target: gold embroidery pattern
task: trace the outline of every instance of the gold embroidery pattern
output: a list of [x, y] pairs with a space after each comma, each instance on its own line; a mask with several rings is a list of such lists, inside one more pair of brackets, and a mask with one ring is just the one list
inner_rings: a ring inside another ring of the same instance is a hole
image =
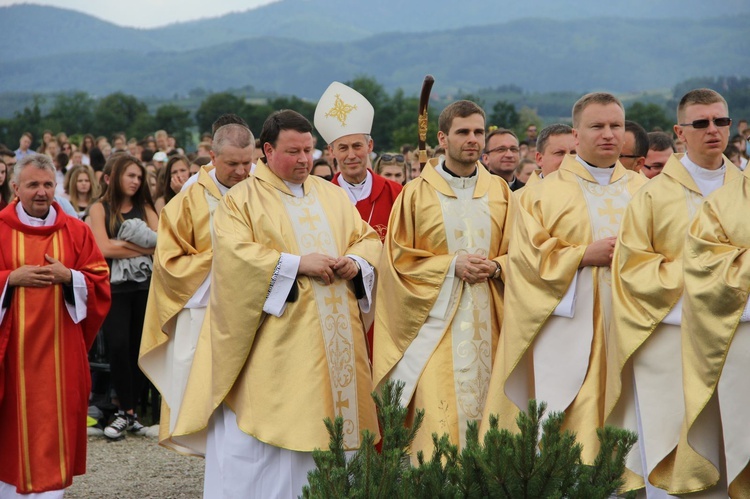
[[[625, 175], [616, 181], [607, 185], [603, 185], [585, 180], [580, 177], [576, 177], [585, 199], [589, 214], [589, 218], [592, 231], [592, 242], [608, 237], [618, 235], [620, 223], [626, 207], [632, 197], [627, 188], [629, 176]], [[601, 310], [604, 317], [605, 330], [608, 334], [609, 326], [611, 319], [611, 270], [607, 267], [597, 267], [594, 272], [599, 285]]]
[[[339, 280], [328, 286], [324, 286], [311, 278], [312, 286], [319, 314], [330, 379], [334, 414], [344, 419], [344, 444], [347, 449], [355, 449], [359, 447], [359, 428], [355, 352], [347, 298], [348, 291], [346, 282]], [[305, 255], [316, 252], [335, 256], [339, 255], [326, 214], [321, 205], [317, 201], [317, 192], [313, 189], [301, 198], [280, 194], [293, 228], [300, 254]]]
[[357, 109], [356, 105], [347, 104], [341, 99], [339, 94], [336, 94], [334, 106], [324, 115], [327, 117], [332, 117], [338, 119], [342, 127], [346, 127], [346, 120], [350, 112]]
[[[465, 435], [468, 422], [481, 419], [490, 379], [492, 362], [492, 334], [489, 284], [485, 282], [474, 285], [463, 284], [459, 303], [450, 327], [453, 356], [453, 372], [458, 422], [458, 432], [461, 446], [465, 446]], [[449, 253], [456, 254], [472, 253], [487, 256], [489, 252], [491, 232], [491, 221], [488, 196], [472, 200], [473, 186], [454, 184], [449, 181], [457, 197], [451, 197], [438, 194], [443, 214]]]

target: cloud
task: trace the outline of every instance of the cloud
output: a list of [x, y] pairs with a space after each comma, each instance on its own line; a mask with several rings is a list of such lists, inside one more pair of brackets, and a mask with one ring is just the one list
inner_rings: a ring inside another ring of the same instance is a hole
[[[95, 2], [88, 0], [47, 0], [33, 4], [46, 5], [69, 9], [84, 13], [121, 26], [144, 28], [152, 28], [180, 22], [190, 21], [208, 17], [218, 17], [233, 11], [244, 11], [271, 3], [275, 0], [214, 0], [210, 2], [203, 0], [130, 0], [126, 2], [119, 0], [102, 0]], [[11, 0], [0, 0], [0, 7], [29, 2], [23, 2]]]

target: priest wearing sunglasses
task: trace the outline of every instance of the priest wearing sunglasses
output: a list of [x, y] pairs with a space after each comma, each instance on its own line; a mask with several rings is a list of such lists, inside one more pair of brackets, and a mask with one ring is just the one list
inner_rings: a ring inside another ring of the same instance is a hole
[[[739, 170], [722, 155], [728, 141], [730, 120], [726, 100], [711, 89], [695, 89], [683, 96], [677, 108], [677, 124], [674, 131], [687, 148], [687, 153], [671, 154], [660, 174], [649, 181], [633, 198], [625, 210], [612, 263], [614, 340], [608, 346], [606, 406], [608, 424], [627, 427], [639, 433], [638, 445], [628, 456], [626, 478], [628, 489], [647, 487], [648, 497], [658, 497], [667, 490], [674, 495], [704, 490], [718, 479], [718, 473], [707, 473], [713, 478], [703, 479], [711, 465], [719, 469], [720, 438], [708, 432], [721, 426], [703, 421], [693, 424], [712, 396], [703, 389], [714, 383], [701, 370], [704, 364], [715, 364], [719, 373], [725, 357], [685, 348], [693, 344], [691, 325], [683, 319], [683, 262], [683, 249], [689, 226], [703, 199], [721, 186], [741, 176]], [[714, 412], [715, 405], [710, 403], [704, 413]], [[705, 356], [706, 362], [697, 363], [694, 359]], [[690, 427], [683, 428], [686, 414]], [[712, 334], [706, 330], [697, 334]], [[726, 483], [722, 494], [726, 498]]]

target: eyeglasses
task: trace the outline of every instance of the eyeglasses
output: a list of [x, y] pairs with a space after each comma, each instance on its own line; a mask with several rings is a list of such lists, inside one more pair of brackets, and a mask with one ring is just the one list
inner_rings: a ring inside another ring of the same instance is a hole
[[332, 175], [316, 175], [319, 177], [327, 181], [332, 181], [333, 177]]
[[394, 155], [388, 154], [383, 154], [380, 158], [381, 162], [391, 162], [404, 163], [405, 159], [404, 155], [398, 154]]
[[619, 157], [620, 158], [636, 159], [642, 157], [637, 155], [632, 155], [620, 154]]
[[691, 123], [682, 123], [678, 126], [691, 126], [696, 129], [707, 129], [711, 121], [712, 121], [716, 127], [727, 127], [731, 125], [732, 119], [728, 117], [723, 117], [719, 118], [715, 118], [712, 120], [706, 119], [702, 119], [696, 120]]
[[661, 164], [649, 165], [644, 164], [643, 167], [649, 170], [659, 170], [663, 169], [665, 165]]
[[514, 146], [510, 147], [503, 146], [499, 146], [497, 147], [486, 151], [486, 155], [495, 152], [499, 152], [500, 154], [504, 154], [509, 151], [515, 154], [516, 154], [520, 153], [520, 149], [518, 147]]

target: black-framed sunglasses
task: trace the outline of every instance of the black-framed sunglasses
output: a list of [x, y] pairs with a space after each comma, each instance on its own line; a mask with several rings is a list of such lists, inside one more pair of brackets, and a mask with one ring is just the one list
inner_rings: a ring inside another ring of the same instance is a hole
[[659, 170], [663, 169], [665, 165], [661, 164], [650, 165], [644, 164], [643, 167], [649, 170]]
[[405, 157], [401, 154], [392, 155], [390, 154], [383, 154], [380, 158], [381, 162], [392, 162], [394, 161], [400, 163], [404, 163], [405, 159]]
[[636, 159], [642, 157], [637, 155], [632, 155], [620, 154], [619, 157], [620, 158]]
[[702, 119], [696, 120], [690, 123], [682, 123], [678, 126], [690, 126], [696, 129], [705, 129], [709, 127], [711, 120], [716, 127], [727, 127], [731, 125], [732, 119], [728, 117], [722, 117], [720, 118], [715, 118], [712, 120], [706, 119]]

